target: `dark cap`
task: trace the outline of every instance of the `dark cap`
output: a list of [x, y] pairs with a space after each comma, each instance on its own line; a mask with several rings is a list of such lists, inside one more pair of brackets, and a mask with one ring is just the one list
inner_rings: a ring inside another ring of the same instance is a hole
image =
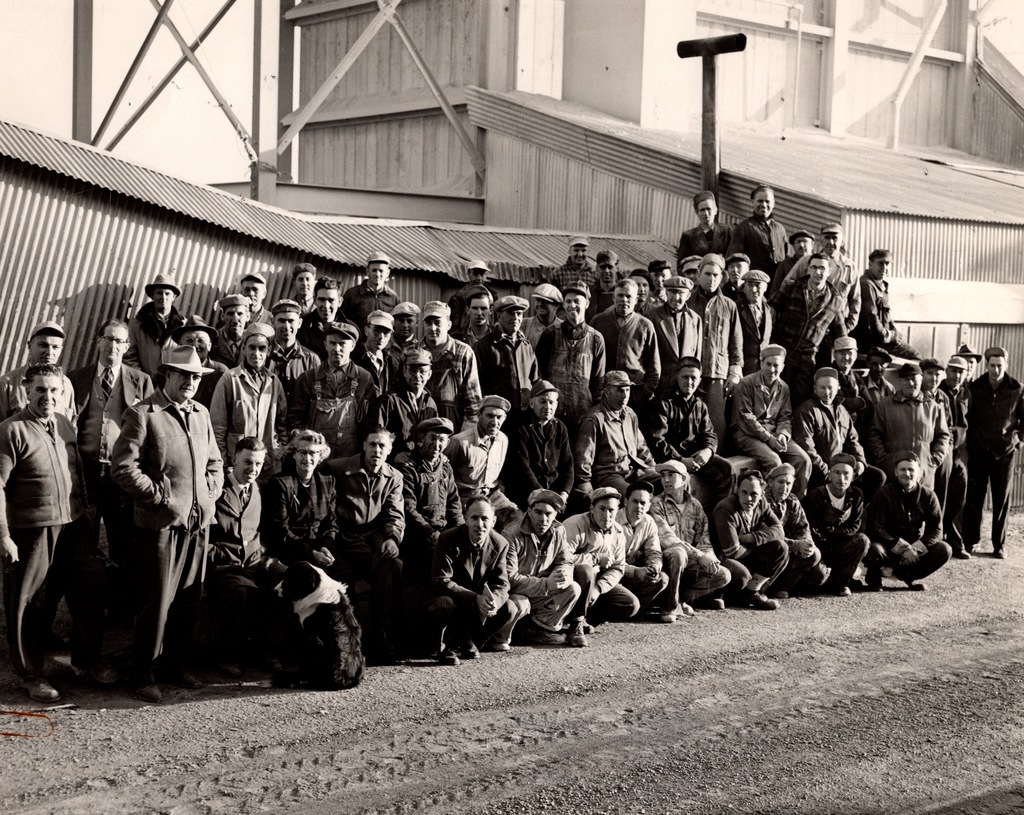
[[701, 202], [708, 200], [715, 202], [715, 195], [710, 190], [703, 190], [694, 195], [692, 200], [694, 208], [698, 207]]
[[563, 299], [570, 294], [574, 294], [583, 296], [589, 301], [591, 297], [591, 293], [588, 287], [581, 281], [566, 286], [562, 288]]
[[882, 359], [887, 363], [891, 363], [893, 358], [885, 349], [876, 346], [869, 349], [866, 355], [869, 358], [874, 356]]
[[892, 261], [892, 254], [890, 250], [886, 249], [875, 249], [870, 253], [868, 258], [869, 262], [873, 262], [877, 260], [883, 260]]
[[992, 357], [1007, 357], [1007, 353], [1004, 348], [997, 346], [992, 346], [985, 350], [984, 357], [986, 361]]
[[443, 417], [436, 416], [420, 421], [416, 426], [416, 433], [421, 438], [425, 433], [433, 431], [438, 432], [442, 432], [450, 435], [454, 433], [454, 428], [451, 420]]
[[969, 344], [965, 342], [960, 347], [957, 352], [957, 356], [977, 362], [982, 359], [982, 355], [973, 349]]
[[892, 461], [895, 466], [902, 462], [907, 461], [911, 461], [920, 464], [920, 459], [917, 453], [911, 450], [905, 449], [896, 452], [893, 456]]
[[848, 464], [851, 468], [856, 469], [857, 460], [853, 455], [840, 452], [832, 456], [829, 464], [830, 468], [840, 464]]
[[921, 371], [934, 370], [945, 370], [947, 365], [936, 358], [927, 358], [921, 361], [920, 365]]
[[898, 377], [902, 379], [923, 374], [921, 368], [917, 362], [906, 362], [898, 369]]
[[556, 393], [560, 393], [557, 387], [549, 381], [541, 379], [534, 382], [531, 388], [530, 395], [530, 399], [544, 394], [553, 392]]
[[726, 259], [726, 266], [734, 262], [744, 262], [749, 265], [751, 262], [749, 256], [743, 253], [737, 253], [730, 254]]
[[664, 269], [671, 269], [672, 265], [668, 261], [661, 259], [649, 261], [648, 267], [648, 271], [652, 273]]
[[796, 240], [805, 239], [814, 240], [815, 235], [804, 229], [799, 229], [790, 234], [788, 238], [789, 245], [795, 245]]
[[323, 330], [325, 338], [332, 335], [336, 335], [354, 342], [358, 341], [359, 335], [358, 329], [352, 324], [345, 322], [333, 322], [326, 324]]

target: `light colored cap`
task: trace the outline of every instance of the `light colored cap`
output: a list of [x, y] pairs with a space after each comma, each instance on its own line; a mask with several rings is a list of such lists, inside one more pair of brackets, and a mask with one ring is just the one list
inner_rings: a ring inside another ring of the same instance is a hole
[[541, 283], [535, 287], [530, 297], [532, 297], [549, 302], [556, 303], [562, 303], [563, 299], [563, 295], [554, 285], [547, 283]]
[[374, 325], [393, 330], [394, 324], [394, 320], [393, 315], [381, 310], [373, 310], [368, 315], [366, 319], [366, 325]]
[[664, 282], [664, 290], [673, 290], [688, 291], [693, 289], [694, 284], [690, 279], [679, 275], [675, 275], [670, 277]]
[[552, 382], [541, 379], [533, 383], [530, 393], [530, 399], [550, 392], [559, 393], [558, 389]]
[[766, 475], [766, 480], [770, 481], [784, 474], [795, 477], [796, 473], [795, 469], [790, 463], [782, 463], [770, 469]]
[[572, 236], [569, 241], [569, 247], [581, 245], [589, 247], [590, 243], [587, 237], [581, 236]]
[[682, 272], [698, 269], [702, 260], [702, 256], [692, 255], [683, 259], [679, 264], [679, 270]]
[[420, 307], [415, 303], [408, 301], [404, 301], [399, 303], [393, 308], [391, 313], [394, 318], [401, 315], [410, 315], [415, 316], [421, 313]]
[[765, 272], [758, 270], [749, 270], [742, 275], [741, 280], [744, 282], [748, 282], [755, 281], [767, 284], [771, 282], [771, 278]]
[[424, 349], [411, 349], [406, 351], [403, 357], [404, 365], [416, 367], [432, 365], [432, 357], [430, 353]]
[[262, 271], [257, 271], [255, 272], [249, 272], [241, 277], [240, 282], [244, 282], [247, 280], [254, 280], [265, 285], [267, 284], [266, 272]]
[[947, 364], [946, 368], [953, 368], [966, 371], [970, 370], [970, 364], [963, 357], [954, 355], [950, 358]]
[[856, 339], [852, 337], [842, 337], [836, 339], [833, 344], [833, 350], [835, 351], [850, 350], [857, 351], [858, 347]]
[[701, 258], [698, 268], [702, 268], [706, 265], [714, 265], [723, 270], [725, 269], [726, 263], [722, 255], [715, 253], [708, 253]]
[[246, 327], [243, 336], [243, 343], [249, 336], [258, 335], [270, 340], [275, 337], [275, 331], [273, 327], [265, 323], [255, 322]]
[[274, 316], [280, 313], [293, 313], [301, 315], [302, 311], [300, 304], [296, 301], [289, 299], [283, 299], [276, 302], [272, 307], [271, 311]]
[[621, 501], [621, 495], [618, 490], [612, 487], [602, 487], [593, 491], [590, 496], [590, 504], [592, 505], [603, 499], [613, 497], [620, 501]]
[[431, 317], [442, 316], [447, 319], [450, 319], [450, 309], [448, 305], [441, 301], [436, 300], [425, 303], [422, 310], [422, 318], [425, 320]]
[[367, 256], [366, 265], [368, 266], [375, 263], [382, 263], [387, 265], [391, 265], [391, 260], [388, 255], [381, 252], [374, 252]]
[[57, 322], [51, 321], [46, 321], [37, 325], [32, 328], [29, 336], [29, 340], [41, 334], [66, 338], [66, 334], [63, 328]]
[[658, 473], [669, 472], [677, 473], [684, 476], [688, 476], [689, 474], [688, 470], [680, 461], [674, 460], [669, 460], [656, 465], [655, 469]]
[[500, 313], [506, 311], [526, 311], [529, 307], [529, 302], [523, 298], [512, 295], [508, 295], [501, 298], [495, 303], [494, 308], [496, 313]]
[[489, 266], [482, 260], [476, 259], [468, 262], [467, 266], [467, 270], [481, 270], [485, 271], [490, 272]]
[[615, 387], [632, 386], [632, 382], [625, 371], [618, 370], [609, 371], [604, 375], [603, 384], [604, 387]]
[[815, 373], [814, 378], [815, 383], [818, 379], [825, 378], [832, 378], [838, 380], [839, 378], [839, 374], [836, 368], [827, 366], [819, 368]]
[[498, 408], [508, 413], [511, 408], [511, 403], [506, 399], [498, 395], [488, 395], [481, 401], [481, 411], [487, 408]]
[[218, 302], [218, 309], [225, 310], [232, 307], [243, 306], [249, 309], [250, 301], [241, 294], [232, 294], [221, 298]]
[[761, 349], [760, 354], [760, 358], [762, 361], [772, 357], [779, 356], [786, 357], [786, 349], [780, 345], [774, 344], [770, 344]]

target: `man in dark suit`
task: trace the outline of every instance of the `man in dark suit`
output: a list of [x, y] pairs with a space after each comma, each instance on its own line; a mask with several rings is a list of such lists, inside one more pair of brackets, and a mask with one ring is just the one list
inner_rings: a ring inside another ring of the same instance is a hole
[[195, 348], [178, 347], [166, 350], [159, 370], [166, 380], [162, 388], [137, 405], [128, 408], [122, 418], [122, 431], [112, 451], [111, 477], [133, 500], [136, 531], [134, 580], [137, 588], [134, 681], [136, 696], [152, 704], [162, 701], [162, 691], [155, 681], [154, 666], [171, 683], [194, 690], [202, 685], [185, 667], [197, 617], [204, 573], [207, 533], [223, 483], [223, 466], [207, 408], [192, 401], [200, 380], [212, 370], [202, 366]]
[[693, 255], [703, 256], [710, 253], [723, 255], [727, 254], [732, 234], [731, 226], [717, 223], [718, 210], [714, 194], [707, 190], [697, 193], [693, 198], [693, 206], [699, 222], [697, 226], [682, 233], [677, 252], [677, 261]]
[[98, 330], [98, 350], [96, 363], [70, 371], [68, 377], [73, 384], [76, 403], [78, 445], [90, 502], [97, 508], [93, 528], [98, 536], [101, 518], [106, 531], [109, 558], [115, 566], [109, 573], [107, 607], [115, 618], [129, 613], [132, 608], [132, 594], [130, 558], [134, 536], [132, 499], [111, 479], [111, 457], [114, 445], [120, 435], [124, 411], [152, 395], [153, 387], [150, 377], [144, 372], [121, 363], [129, 345], [129, 327], [121, 320], [107, 320]]
[[739, 315], [743, 341], [743, 376], [755, 373], [760, 369], [760, 350], [770, 344], [774, 320], [774, 310], [767, 302], [764, 295], [771, 280], [767, 274], [758, 270], [750, 270], [743, 275], [737, 309]]
[[693, 282], [682, 276], [668, 277], [664, 284], [665, 302], [650, 309], [647, 316], [654, 326], [661, 367], [661, 375], [656, 393], [657, 398], [662, 399], [669, 395], [674, 388], [680, 361], [686, 357], [701, 358], [703, 346], [703, 318], [686, 305], [694, 286]]

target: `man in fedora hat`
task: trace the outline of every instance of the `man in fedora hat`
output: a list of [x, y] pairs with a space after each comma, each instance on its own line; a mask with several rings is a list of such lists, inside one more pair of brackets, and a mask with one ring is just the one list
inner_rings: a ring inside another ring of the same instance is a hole
[[[213, 369], [212, 373], [204, 377], [193, 399], [208, 409], [212, 403], [213, 395], [217, 384], [222, 375], [228, 371], [229, 367], [223, 363], [210, 358], [212, 350], [219, 337], [217, 329], [207, 323], [198, 315], [191, 315], [186, 322], [172, 333], [172, 338], [177, 345], [195, 347], [203, 366]], [[162, 383], [156, 382], [157, 387]]]
[[204, 574], [206, 537], [224, 478], [222, 462], [207, 409], [193, 401], [200, 380], [212, 370], [203, 366], [196, 350], [190, 347], [167, 348], [159, 369], [165, 384], [146, 400], [125, 410], [121, 434], [112, 450], [112, 479], [133, 499], [136, 534], [135, 584], [138, 590], [133, 683], [138, 697], [153, 704], [162, 701], [162, 693], [155, 680], [154, 668], [173, 684], [194, 689], [201, 685], [187, 670], [186, 663], [198, 612]]
[[[66, 334], [59, 324], [48, 321], [32, 327], [27, 344], [29, 351], [29, 358], [27, 363], [3, 375], [0, 379], [0, 421], [15, 415], [28, 403], [27, 392], [23, 381], [26, 371], [31, 365], [44, 364], [58, 364], [62, 352]], [[68, 376], [63, 376], [64, 389], [60, 399], [60, 412], [73, 421], [76, 414], [74, 389]]]
[[160, 273], [143, 289], [151, 301], [142, 306], [129, 322], [129, 333], [130, 347], [124, 358], [125, 364], [138, 369], [153, 377], [161, 363], [163, 349], [174, 345], [171, 335], [174, 330], [185, 323], [185, 319], [173, 303], [182, 293], [172, 273]]

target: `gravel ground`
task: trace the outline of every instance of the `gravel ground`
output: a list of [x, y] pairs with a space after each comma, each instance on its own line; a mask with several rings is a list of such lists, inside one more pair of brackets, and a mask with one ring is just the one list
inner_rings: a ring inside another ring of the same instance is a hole
[[[671, 626], [642, 623], [603, 626], [586, 649], [520, 648], [453, 668], [424, 663], [370, 670], [360, 688], [336, 694], [274, 690], [257, 671], [232, 684], [205, 672], [211, 684], [197, 692], [169, 690], [162, 706], [146, 706], [119, 689], [106, 693], [76, 684], [59, 656], [54, 681], [77, 708], [50, 711], [54, 734], [47, 738], [4, 738], [0, 791], [6, 813], [422, 813], [805, 813], [987, 815], [1024, 811], [1024, 588], [1024, 517], [1014, 517], [1007, 561], [980, 556], [968, 562], [953, 561], [930, 579], [925, 594], [894, 590], [848, 598], [791, 599], [778, 612], [704, 612]], [[34, 710], [6, 666], [0, 676], [0, 709]], [[46, 721], [3, 716], [4, 730], [45, 733]]]

